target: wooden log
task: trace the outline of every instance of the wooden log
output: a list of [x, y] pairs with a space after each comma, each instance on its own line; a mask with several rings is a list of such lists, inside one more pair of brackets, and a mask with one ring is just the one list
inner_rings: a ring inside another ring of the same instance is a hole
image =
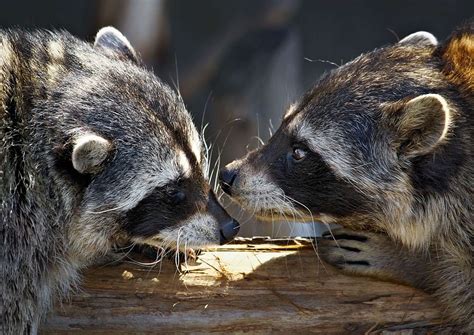
[[431, 332], [449, 334], [451, 327], [442, 324], [440, 310], [432, 298], [420, 291], [397, 284], [377, 281], [367, 278], [345, 276], [319, 261], [308, 240], [272, 241], [241, 240], [239, 244], [233, 244], [204, 252], [195, 262], [183, 265], [180, 273], [172, 262], [164, 261], [151, 268], [126, 262], [119, 265], [95, 267], [85, 273], [81, 291], [71, 297], [70, 301], [57, 305], [43, 326], [41, 334], [110, 334], [181, 333], [251, 333], [259, 334], [272, 332], [331, 334], [426, 334]]

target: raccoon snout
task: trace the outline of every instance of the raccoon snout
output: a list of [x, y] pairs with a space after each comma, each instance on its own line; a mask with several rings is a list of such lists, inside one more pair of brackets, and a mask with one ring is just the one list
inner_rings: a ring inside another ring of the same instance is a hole
[[227, 243], [231, 241], [237, 234], [239, 230], [240, 226], [238, 222], [234, 219], [231, 218], [230, 220], [225, 222], [222, 224], [220, 224], [220, 244], [222, 245]]
[[232, 195], [232, 187], [237, 177], [237, 174], [236, 170], [225, 167], [220, 171], [219, 176], [219, 180], [222, 190], [229, 195]]
[[219, 234], [220, 238], [220, 245], [230, 242], [237, 234], [239, 230], [240, 226], [238, 222], [230, 216], [227, 212], [218, 201], [215, 196], [215, 195], [212, 191], [209, 196], [208, 205], [208, 210], [211, 215], [215, 218], [218, 223]]

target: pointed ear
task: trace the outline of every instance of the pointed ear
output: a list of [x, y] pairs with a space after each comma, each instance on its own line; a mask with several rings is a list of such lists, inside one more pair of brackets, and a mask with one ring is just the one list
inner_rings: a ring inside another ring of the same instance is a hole
[[435, 36], [428, 32], [424, 31], [421, 31], [410, 34], [398, 42], [401, 44], [405, 44], [422, 45], [433, 46], [437, 46], [438, 42], [438, 41]]
[[140, 62], [137, 54], [126, 37], [119, 31], [116, 28], [108, 26], [100, 29], [95, 37], [94, 48], [108, 55], [114, 56], [118, 57], [123, 60], [129, 60], [133, 62], [138, 64]]
[[441, 96], [437, 94], [425, 94], [412, 99], [407, 102], [399, 104], [395, 109], [390, 112], [390, 117], [398, 136], [397, 142], [399, 155], [411, 157], [427, 154], [444, 141], [451, 126], [451, 114], [446, 100]]
[[75, 139], [72, 154], [72, 163], [74, 168], [80, 173], [86, 174], [87, 173], [96, 173], [100, 171], [101, 165], [108, 156], [112, 148], [112, 144], [104, 138], [94, 134], [89, 133], [87, 134], [81, 134]]

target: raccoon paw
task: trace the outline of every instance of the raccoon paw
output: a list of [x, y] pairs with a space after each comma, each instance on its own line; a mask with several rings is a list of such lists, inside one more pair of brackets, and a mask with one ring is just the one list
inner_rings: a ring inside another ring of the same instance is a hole
[[139, 245], [136, 251], [147, 258], [154, 261], [160, 260], [164, 258], [171, 261], [178, 263], [176, 264], [188, 263], [197, 260], [198, 256], [201, 254], [201, 250], [196, 250], [188, 248], [186, 251], [186, 255], [183, 251], [177, 251], [174, 249], [167, 249], [159, 248], [154, 246], [146, 245]]
[[351, 231], [347, 229], [341, 228], [325, 233], [322, 237], [318, 239], [318, 248], [320, 257], [329, 264], [347, 273], [358, 275], [370, 276], [379, 278], [396, 280], [390, 268], [393, 258], [391, 252], [393, 243], [385, 235], [368, 232]]

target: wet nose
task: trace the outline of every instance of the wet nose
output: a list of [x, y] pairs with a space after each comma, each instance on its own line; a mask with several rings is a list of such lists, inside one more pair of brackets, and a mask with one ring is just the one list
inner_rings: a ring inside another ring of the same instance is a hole
[[220, 245], [225, 244], [229, 242], [236, 236], [238, 232], [240, 227], [239, 223], [235, 220], [234, 219], [230, 219], [230, 220], [226, 222], [220, 226]]
[[219, 176], [219, 180], [222, 190], [229, 195], [231, 195], [232, 191], [232, 187], [234, 183], [237, 176], [237, 172], [234, 169], [224, 168], [220, 171]]

